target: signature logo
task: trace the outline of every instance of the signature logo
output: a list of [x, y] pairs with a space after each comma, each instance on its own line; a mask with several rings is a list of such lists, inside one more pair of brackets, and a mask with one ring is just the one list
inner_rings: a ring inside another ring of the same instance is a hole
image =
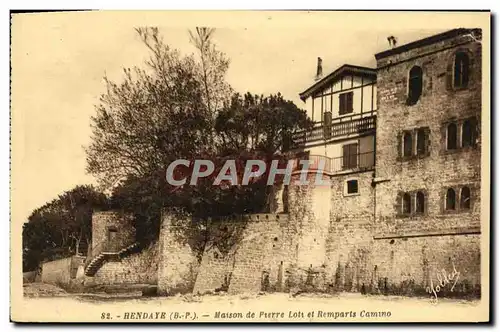
[[448, 285], [452, 284], [450, 290], [453, 291], [455, 286], [457, 283], [460, 276], [460, 272], [456, 269], [453, 263], [453, 271], [449, 274], [444, 268], [436, 272], [437, 285], [435, 287], [432, 276], [430, 279], [430, 286], [426, 287], [426, 291], [431, 295], [431, 300], [436, 303], [438, 299], [438, 293]]

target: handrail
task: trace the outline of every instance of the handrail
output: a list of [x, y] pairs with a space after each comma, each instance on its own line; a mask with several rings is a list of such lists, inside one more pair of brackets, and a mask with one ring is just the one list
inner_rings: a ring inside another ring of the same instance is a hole
[[107, 252], [118, 252], [119, 250], [111, 243], [110, 243], [106, 240], [100, 242], [93, 246], [90, 255], [87, 255], [86, 264], [87, 266], [93, 258], [94, 258], [102, 253]]
[[376, 128], [376, 111], [371, 111], [373, 112], [359, 113], [344, 117], [331, 119], [333, 120], [328, 123], [322, 122], [315, 124], [312, 128], [298, 131], [292, 134], [292, 138], [294, 145], [299, 146], [309, 142], [324, 140], [328, 140], [337, 137], [354, 134], [361, 134], [369, 132]]
[[[375, 116], [377, 115], [377, 110], [370, 110], [372, 111], [364, 112], [350, 113], [343, 115], [332, 117], [331, 122], [332, 124], [335, 123], [347, 122], [358, 119], [363, 118]], [[321, 121], [318, 121], [314, 122], [314, 127], [319, 126], [323, 126], [324, 124], [323, 118]]]
[[320, 162], [324, 160], [324, 166], [322, 170], [327, 173], [331, 174], [356, 171], [367, 170], [373, 169], [375, 162], [375, 151], [371, 151], [360, 153], [337, 157], [329, 157], [321, 155], [310, 155], [294, 159], [294, 164], [293, 171], [302, 171], [306, 169], [298, 162], [301, 160], [310, 160], [307, 171], [312, 171], [319, 170]]

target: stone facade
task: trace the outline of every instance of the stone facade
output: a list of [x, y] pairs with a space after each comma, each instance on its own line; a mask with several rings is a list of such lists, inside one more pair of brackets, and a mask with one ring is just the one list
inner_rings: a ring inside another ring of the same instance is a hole
[[[284, 188], [277, 188], [278, 196], [276, 209], [287, 213], [237, 216], [201, 221], [170, 211], [164, 212], [156, 256], [136, 255], [134, 265], [123, 262], [108, 262], [96, 273], [97, 278], [122, 282], [141, 282], [140, 271], [129, 267], [138, 265], [140, 261], [157, 264], [157, 280], [159, 293], [165, 295], [190, 292], [203, 293], [225, 291], [231, 293], [270, 291], [347, 291], [410, 295], [428, 293], [428, 288], [438, 284], [445, 274], [459, 273], [455, 285], [442, 288], [440, 295], [478, 295], [480, 291], [480, 127], [468, 146], [462, 147], [466, 121], [480, 125], [481, 106], [481, 55], [480, 32], [476, 30], [455, 30], [377, 54], [377, 90], [377, 97], [370, 100], [377, 101], [376, 135], [366, 136], [366, 151], [370, 152], [375, 143], [375, 167], [334, 168], [339, 172], [320, 175], [326, 185], [315, 184], [316, 173], [308, 172], [306, 185], [298, 185], [294, 182], [303, 175], [300, 171], [292, 176], [291, 184]], [[124, 231], [114, 239], [121, 245], [134, 240], [129, 220], [118, 213], [99, 213], [93, 217], [94, 243], [105, 241], [107, 228], [114, 227]], [[454, 87], [454, 61], [458, 51], [468, 56], [468, 85], [459, 89]], [[409, 74], [415, 66], [420, 67], [421, 95], [414, 101], [414, 74]], [[456, 148], [450, 149], [450, 122], [457, 125]], [[340, 143], [316, 146], [315, 154], [346, 141], [339, 137]], [[453, 208], [446, 195], [450, 188], [457, 194]], [[464, 187], [470, 189], [470, 198], [463, 200], [465, 194]], [[412, 142], [406, 145], [405, 137], [410, 137]], [[351, 75], [351, 88], [355, 82]]]
[[70, 284], [71, 280], [76, 278], [78, 269], [84, 262], [85, 257], [79, 256], [73, 256], [57, 260], [42, 263], [41, 281], [45, 283], [60, 285], [66, 285]]
[[288, 216], [284, 214], [255, 214], [257, 215], [239, 216], [211, 220], [208, 224], [207, 242], [205, 246], [197, 279], [194, 288], [194, 293], [203, 293], [217, 291], [227, 291], [231, 293], [256, 292], [263, 290], [284, 290], [284, 272], [291, 264], [290, 243], [288, 225]]
[[[394, 283], [413, 280], [422, 287], [427, 286], [438, 270], [444, 268], [449, 271], [454, 265], [464, 276], [462, 280], [477, 288], [480, 280], [479, 254], [480, 212], [480, 139], [476, 140], [472, 146], [461, 148], [462, 133], [461, 126], [466, 119], [474, 119], [480, 124], [481, 108], [481, 54], [480, 31], [475, 30], [452, 34], [435, 42], [401, 51], [377, 55], [377, 81], [379, 96], [379, 112], [377, 117], [376, 162], [376, 228], [374, 235], [376, 253], [374, 263], [379, 269], [378, 274]], [[402, 132], [413, 132], [419, 128], [425, 128], [428, 133], [424, 155], [402, 157]], [[453, 65], [457, 52], [467, 53], [469, 60], [468, 85], [463, 88], [454, 88], [453, 81], [454, 70]], [[422, 68], [422, 93], [416, 104], [408, 103], [409, 72], [415, 66]], [[447, 149], [447, 124], [455, 122], [458, 128], [456, 149]], [[464, 209], [460, 208], [460, 190], [465, 186], [471, 189], [470, 208]], [[453, 188], [456, 194], [455, 210], [446, 210], [446, 193], [448, 188]], [[421, 192], [425, 196], [423, 213], [415, 213], [415, 192]], [[402, 193], [409, 193], [411, 198], [410, 214], [402, 213]], [[476, 138], [480, 137], [478, 125]]]
[[95, 212], [92, 217], [92, 240], [91, 255], [94, 256], [99, 253], [105, 251], [116, 252], [134, 243], [135, 241], [135, 229], [133, 226], [133, 216], [117, 211]]
[[105, 262], [101, 268], [96, 273], [93, 277], [87, 278], [87, 284], [109, 285], [124, 284], [150, 284], [154, 285], [157, 284], [158, 278], [158, 265], [160, 260], [158, 253], [158, 244], [155, 243], [139, 252], [132, 254], [120, 260]]
[[192, 292], [198, 272], [200, 256], [205, 241], [203, 237], [203, 225], [189, 216], [180, 216], [177, 214], [164, 211], [162, 215], [162, 221], [160, 233], [159, 244], [158, 279], [158, 293], [164, 295], [170, 295], [178, 293]]

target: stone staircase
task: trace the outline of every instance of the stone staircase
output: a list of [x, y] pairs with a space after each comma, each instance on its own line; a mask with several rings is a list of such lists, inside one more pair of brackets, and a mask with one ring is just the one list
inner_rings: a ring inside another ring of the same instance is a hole
[[114, 261], [123, 259], [132, 254], [140, 251], [141, 249], [139, 244], [140, 243], [136, 242], [116, 252], [112, 252], [104, 250], [99, 253], [90, 259], [90, 260], [85, 267], [85, 275], [90, 277], [95, 275], [98, 270], [102, 267], [105, 262], [110, 261]]

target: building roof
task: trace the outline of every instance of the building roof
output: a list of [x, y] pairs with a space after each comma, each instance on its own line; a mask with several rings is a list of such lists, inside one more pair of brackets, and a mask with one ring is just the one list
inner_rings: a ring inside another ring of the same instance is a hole
[[445, 32], [428, 37], [405, 44], [395, 48], [380, 52], [375, 55], [376, 60], [407, 51], [416, 48], [432, 44], [448, 39], [456, 37], [460, 35], [472, 33], [481, 33], [481, 29], [474, 29], [459, 28], [451, 30]]
[[340, 67], [331, 73], [316, 82], [306, 90], [299, 94], [300, 98], [304, 100], [322, 88], [326, 85], [347, 74], [352, 75], [352, 74], [360, 76], [368, 77], [376, 79], [376, 69], [372, 68], [357, 66], [355, 65], [345, 64]]

